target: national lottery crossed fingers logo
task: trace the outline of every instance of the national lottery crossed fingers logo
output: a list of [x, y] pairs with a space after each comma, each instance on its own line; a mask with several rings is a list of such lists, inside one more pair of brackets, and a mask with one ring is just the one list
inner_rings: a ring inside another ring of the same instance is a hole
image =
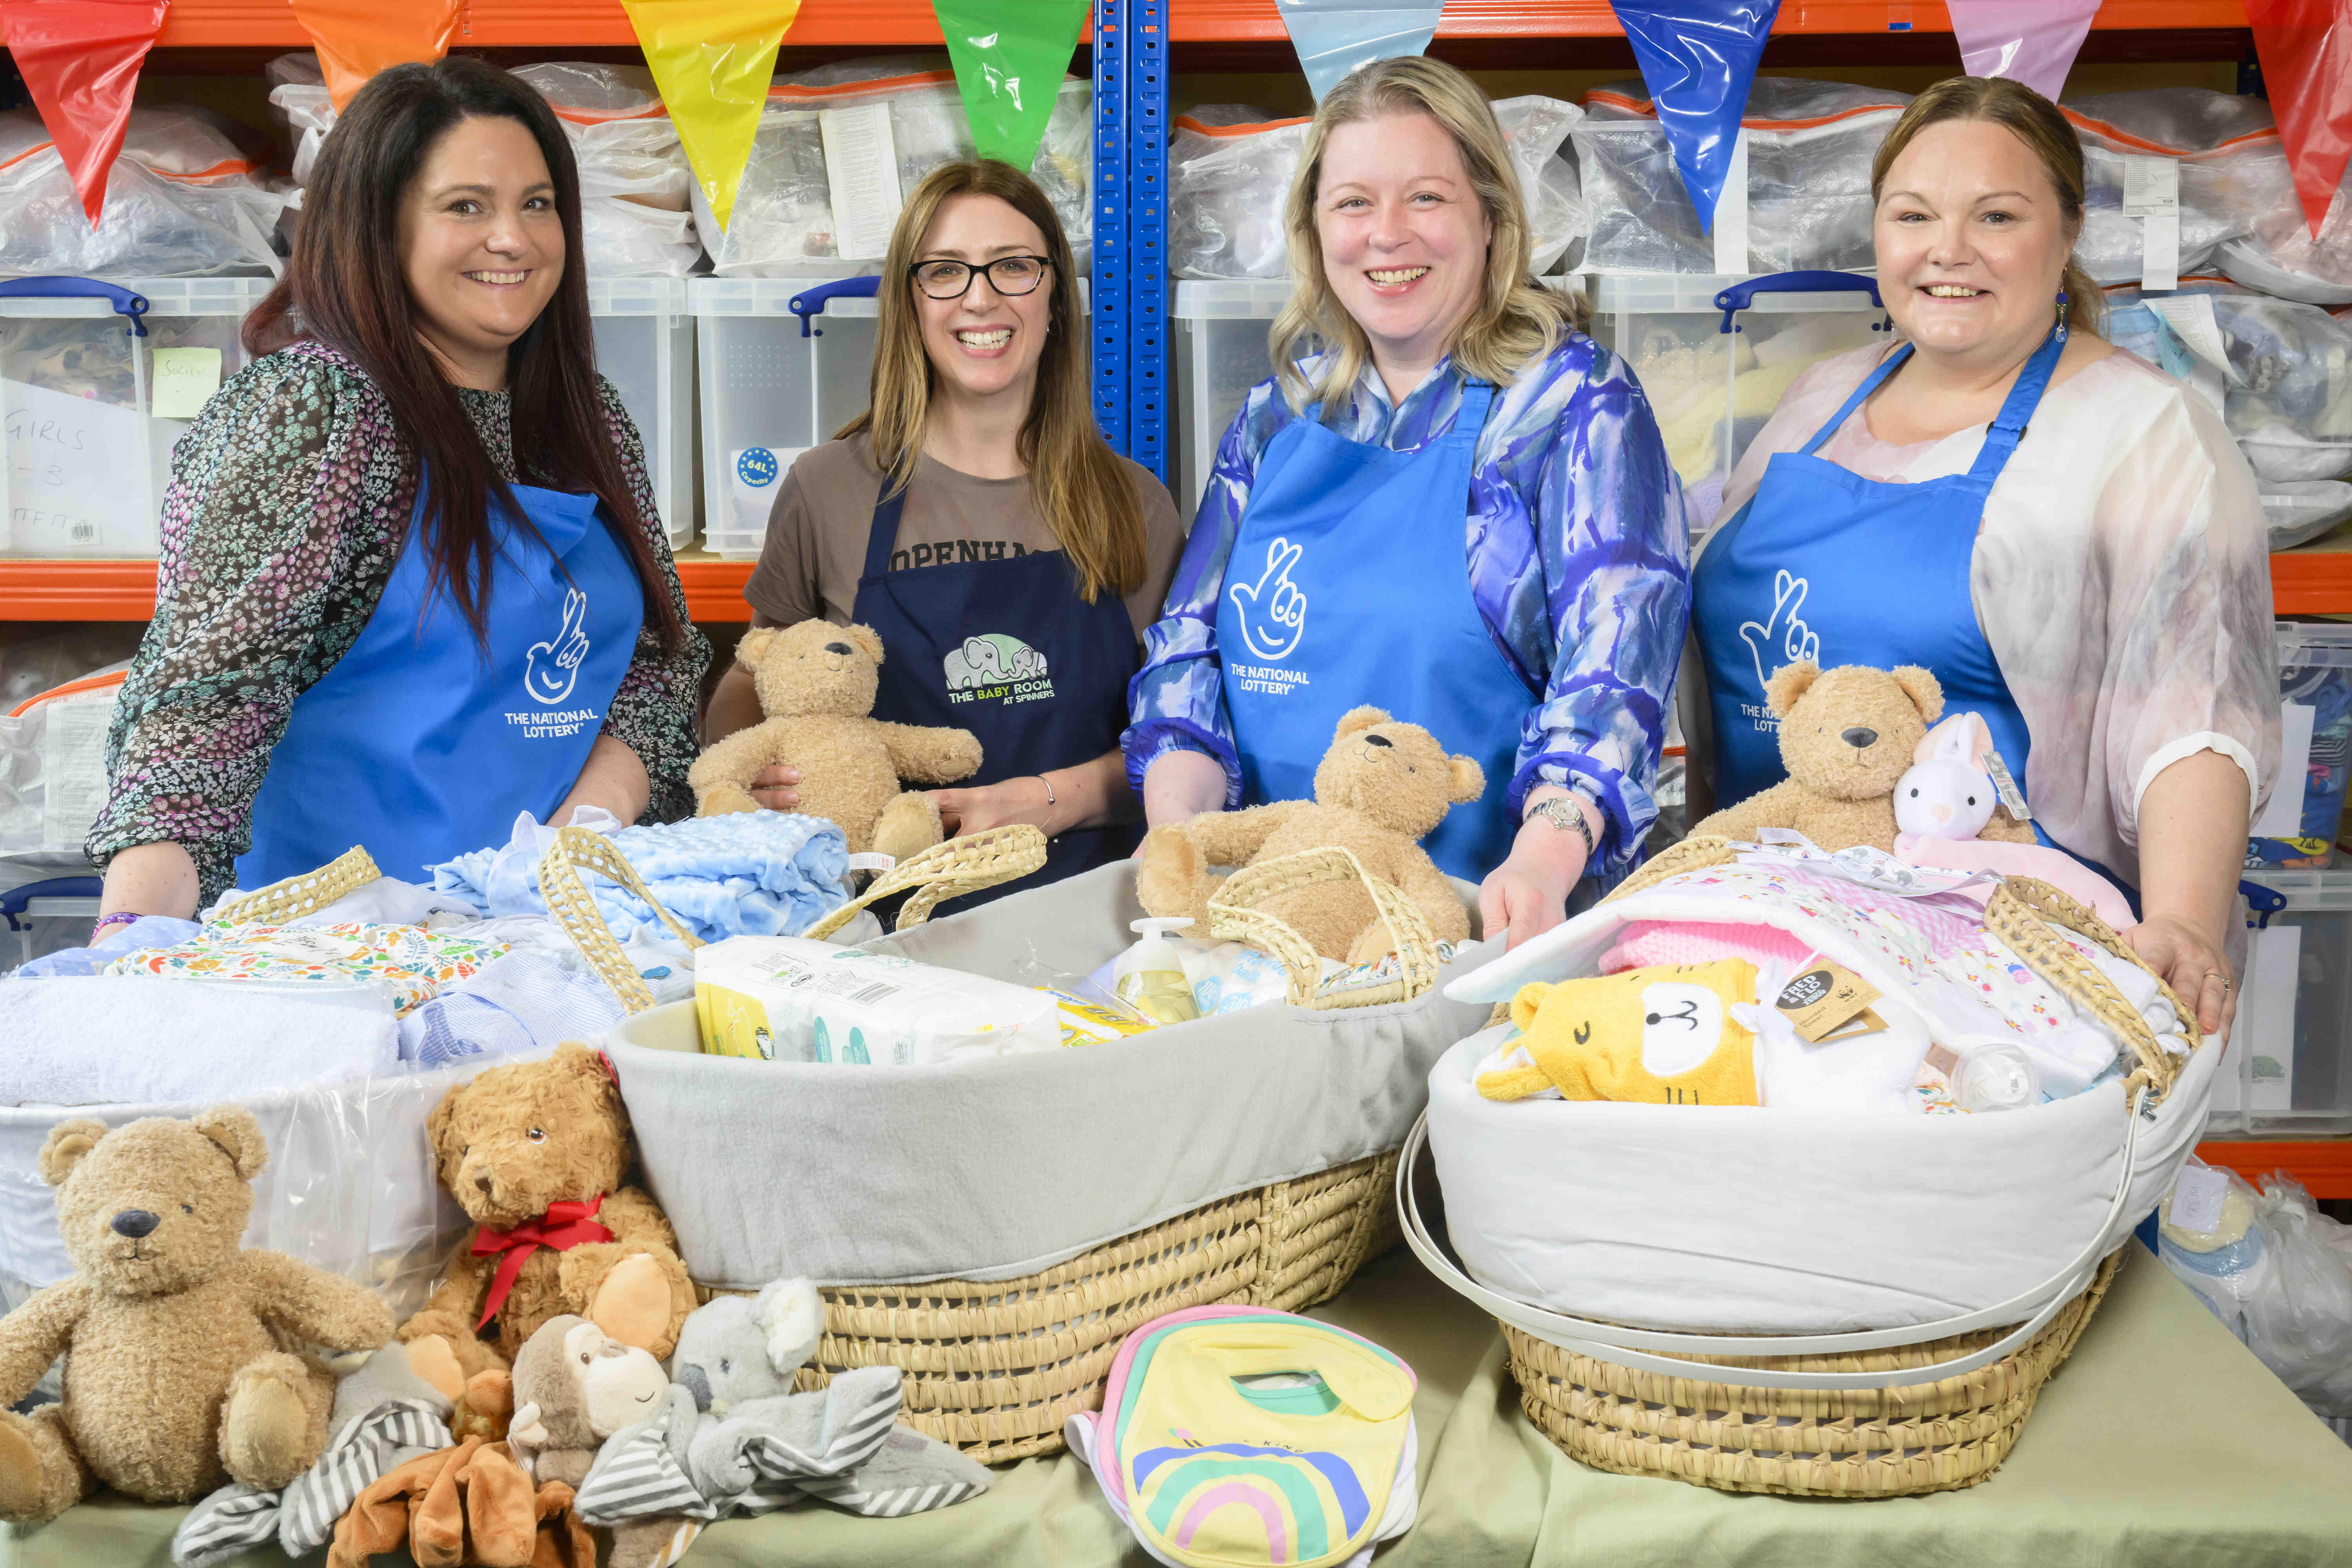
[[1244, 647], [1255, 657], [1270, 662], [1281, 662], [1294, 653], [1302, 640], [1308, 596], [1290, 580], [1290, 573], [1303, 556], [1303, 548], [1277, 537], [1267, 547], [1265, 569], [1255, 582], [1232, 584], [1226, 591], [1235, 609]]

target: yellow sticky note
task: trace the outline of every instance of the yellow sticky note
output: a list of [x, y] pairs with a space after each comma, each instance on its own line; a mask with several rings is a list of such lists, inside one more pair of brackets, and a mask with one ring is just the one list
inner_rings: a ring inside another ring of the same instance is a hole
[[222, 383], [223, 354], [219, 349], [205, 347], [159, 348], [152, 355], [153, 378], [152, 412], [154, 417], [183, 420], [194, 419]]

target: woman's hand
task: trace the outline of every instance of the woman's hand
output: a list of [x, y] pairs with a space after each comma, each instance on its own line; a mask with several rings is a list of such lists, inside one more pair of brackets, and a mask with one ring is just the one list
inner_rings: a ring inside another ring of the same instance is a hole
[[2125, 940], [2195, 1013], [2200, 1030], [2208, 1036], [2225, 1036], [2235, 1014], [2237, 997], [2229, 962], [2214, 936], [2182, 916], [2152, 912], [2145, 921], [2124, 934]]
[[940, 811], [943, 831], [950, 837], [964, 837], [1010, 824], [1028, 824], [1051, 833], [1054, 811], [1045, 780], [1034, 775], [1019, 777], [986, 786], [928, 791]]
[[1198, 815], [1224, 809], [1227, 797], [1227, 780], [1223, 764], [1204, 752], [1181, 749], [1166, 752], [1152, 761], [1145, 774], [1142, 795], [1147, 825], [1152, 828], [1184, 822]]
[[[1567, 898], [1586, 868], [1583, 841], [1571, 831], [1557, 828], [1542, 816], [1530, 816], [1523, 822], [1509, 857], [1483, 881], [1479, 902], [1483, 936], [1491, 939], [1498, 931], [1506, 934], [1506, 952], [1564, 921]], [[1596, 812], [1582, 800], [1570, 796], [1599, 838]]]
[[788, 812], [799, 810], [800, 797], [797, 786], [803, 781], [800, 770], [791, 766], [779, 764], [763, 768], [754, 777], [750, 792], [761, 806], [769, 810]]

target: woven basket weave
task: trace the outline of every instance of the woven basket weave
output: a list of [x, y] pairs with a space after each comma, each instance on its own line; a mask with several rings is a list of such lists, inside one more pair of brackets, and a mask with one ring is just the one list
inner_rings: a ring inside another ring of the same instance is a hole
[[[2008, 1456], [2043, 1385], [2071, 1353], [2119, 1265], [2119, 1254], [2107, 1257], [2087, 1288], [2019, 1350], [1972, 1372], [1928, 1384], [1847, 1390], [1763, 1388], [1705, 1382], [1624, 1366], [1563, 1349], [1504, 1322], [1510, 1370], [1529, 1418], [1563, 1453], [1601, 1469], [1676, 1479], [1726, 1490], [1843, 1499], [1885, 1498], [1960, 1489], [1985, 1480]], [[2048, 925], [2063, 924], [2135, 965], [2140, 962], [2112, 929], [2047, 883], [2012, 877], [1989, 899], [1985, 924], [2067, 999], [2109, 1024], [2131, 1049], [2137, 1066], [2126, 1081], [2126, 1104], [2146, 1085], [2151, 1104], [2170, 1089], [2181, 1065], [2160, 1049], [2136, 1009]], [[1827, 1373], [1889, 1371], [1953, 1360], [1996, 1343], [2005, 1332], [1997, 1328], [1894, 1349], [1797, 1357], [1687, 1356], [1722, 1365]], [[1728, 841], [1709, 837], [1678, 843], [1610, 895], [1621, 898], [1672, 876], [1737, 858]], [[2160, 993], [2172, 1002], [2194, 1049], [2200, 1044], [2194, 1018], [2158, 977]]]

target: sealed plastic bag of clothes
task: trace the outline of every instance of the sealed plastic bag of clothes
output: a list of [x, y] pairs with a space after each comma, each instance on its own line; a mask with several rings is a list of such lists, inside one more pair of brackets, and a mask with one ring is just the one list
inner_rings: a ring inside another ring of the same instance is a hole
[[2158, 1252], [2167, 1265], [2251, 1351], [2317, 1414], [2329, 1418], [2352, 1416], [2352, 1230], [2318, 1212], [2306, 1189], [2280, 1175], [2266, 1177], [2259, 1192], [2233, 1173], [2193, 1163], [2185, 1167], [2159, 1210]]
[[2226, 423], [2258, 476], [2268, 484], [2336, 479], [2352, 474], [2352, 323], [2311, 305], [2263, 297], [2209, 279], [2188, 279], [2171, 295], [2111, 291], [2108, 338], [2196, 388], [2222, 410]]
[[[0, 652], [0, 692], [10, 693], [0, 710], [0, 855], [31, 857], [68, 866], [82, 862], [82, 841], [103, 803], [107, 787], [104, 744], [128, 660], [117, 645], [136, 637], [134, 629], [131, 638], [93, 633], [37, 639]], [[23, 677], [45, 680], [61, 676], [30, 696], [15, 697]], [[111, 662], [85, 661], [92, 652]]]
[[[1305, 119], [1276, 120], [1250, 105], [1203, 105], [1177, 119], [1170, 155], [1170, 259], [1174, 277], [1197, 279], [1279, 278], [1290, 276], [1283, 214], [1309, 122]], [[1561, 151], [1583, 110], [1559, 99], [1528, 95], [1495, 103], [1528, 205], [1532, 243], [1531, 271], [1539, 277], [1551, 271], [1584, 235], [1585, 214], [1577, 170]]]
[[95, 230], [89, 225], [61, 157], [34, 110], [0, 113], [0, 276], [166, 277], [278, 272], [282, 264], [269, 242], [286, 198], [269, 190], [234, 143], [198, 110], [133, 108], [122, 148], [110, 173], [105, 205]]
[[[1909, 99], [1903, 94], [1814, 80], [1759, 77], [1741, 125], [1748, 139], [1748, 202], [1749, 249], [1745, 273], [1874, 267], [1870, 161]], [[1637, 81], [1594, 89], [1585, 99], [1586, 115], [1572, 130], [1591, 231], [1582, 266], [1597, 271], [1716, 273], [1714, 243], [1683, 187], [1668, 142], [1643, 85]], [[1727, 186], [1725, 203], [1738, 199]]]
[[[694, 194], [696, 218], [719, 275], [751, 277], [835, 277], [876, 273], [896, 212], [919, 181], [941, 163], [975, 155], [965, 110], [945, 56], [929, 55], [843, 61], [777, 78], [769, 94], [726, 230], [721, 230], [698, 188]], [[1091, 86], [1083, 78], [1064, 77], [1031, 173], [1060, 217], [1081, 273], [1090, 269], [1092, 136]], [[857, 183], [836, 193], [828, 176], [827, 141], [836, 163], [862, 172]]]
[[2221, 244], [2246, 233], [2266, 180], [2285, 172], [2270, 109], [2263, 100], [2189, 87], [2068, 98], [2060, 105], [2081, 139], [2085, 157], [2086, 193], [2084, 227], [2075, 244], [2075, 258], [2100, 283], [2137, 282], [2144, 275], [2144, 220], [2124, 211], [2125, 182], [2130, 158], [2161, 158], [2178, 161], [2179, 246], [2176, 276], [2207, 267]]
[[[616, 277], [688, 274], [701, 258], [701, 247], [689, 199], [694, 179], [682, 145], [648, 70], [639, 67], [595, 63], [546, 62], [517, 68], [514, 73], [546, 98], [572, 143], [581, 179], [583, 241], [591, 273]], [[311, 53], [282, 55], [270, 64], [271, 103], [293, 143], [294, 206], [336, 113]]]

